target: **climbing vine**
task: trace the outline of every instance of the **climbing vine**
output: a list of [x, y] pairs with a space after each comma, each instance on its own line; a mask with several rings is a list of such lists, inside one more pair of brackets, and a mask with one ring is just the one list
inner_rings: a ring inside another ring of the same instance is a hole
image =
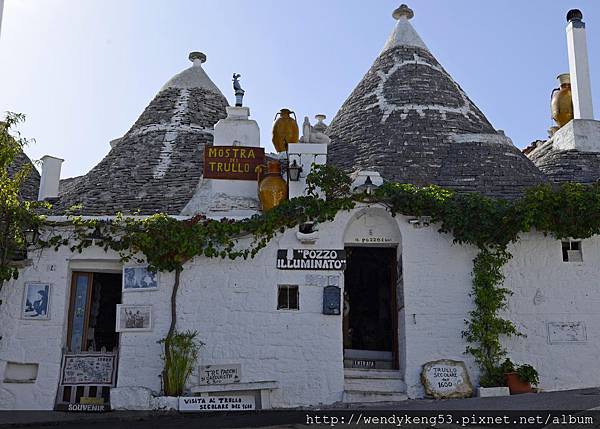
[[[56, 248], [69, 244], [72, 251], [82, 252], [87, 247], [98, 246], [118, 252], [124, 262], [132, 260], [148, 262], [150, 270], [175, 272], [171, 304], [172, 318], [168, 337], [176, 332], [176, 299], [180, 279], [185, 263], [198, 256], [228, 258], [253, 258], [278, 233], [308, 222], [321, 223], [333, 220], [338, 212], [352, 209], [358, 203], [380, 203], [388, 207], [392, 215], [427, 216], [439, 227], [439, 232], [452, 234], [455, 243], [473, 245], [480, 251], [473, 262], [471, 295], [474, 305], [462, 335], [468, 343], [466, 352], [471, 354], [481, 369], [481, 386], [502, 384], [501, 361], [507, 354], [501, 343], [503, 339], [520, 334], [512, 322], [501, 317], [500, 313], [506, 309], [511, 291], [503, 286], [503, 268], [510, 258], [509, 245], [518, 240], [519, 234], [533, 229], [555, 237], [584, 239], [600, 233], [600, 185], [567, 184], [557, 187], [547, 185], [531, 188], [522, 198], [512, 201], [490, 198], [477, 193], [459, 194], [437, 186], [418, 187], [410, 184], [386, 183], [375, 190], [373, 194], [352, 194], [349, 177], [332, 166], [315, 166], [307, 179], [307, 195], [285, 201], [270, 211], [242, 220], [213, 220], [199, 215], [182, 221], [162, 213], [145, 217], [118, 214], [111, 220], [91, 219], [70, 215], [67, 222], [47, 222], [36, 224], [44, 231], [36, 246]], [[0, 263], [0, 273], [13, 272], [3, 259]]]
[[0, 291], [5, 281], [18, 278], [20, 263], [27, 245], [26, 238], [27, 232], [39, 229], [43, 224], [45, 219], [38, 211], [47, 207], [46, 203], [25, 201], [21, 196], [21, 190], [33, 167], [31, 164], [15, 165], [14, 160], [22, 154], [23, 149], [29, 142], [13, 129], [25, 119], [22, 114], [7, 113], [3, 121], [0, 121]]

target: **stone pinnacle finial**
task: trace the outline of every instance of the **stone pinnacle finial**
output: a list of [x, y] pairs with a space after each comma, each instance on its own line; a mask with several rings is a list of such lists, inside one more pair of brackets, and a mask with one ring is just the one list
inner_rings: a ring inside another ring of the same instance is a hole
[[405, 4], [403, 4], [393, 12], [392, 16], [397, 20], [404, 16], [405, 18], [409, 20], [414, 17], [414, 13], [412, 9], [411, 9]]
[[189, 54], [189, 60], [194, 63], [197, 59], [198, 60], [202, 63], [204, 63], [206, 60], [206, 56], [204, 53], [195, 51]]

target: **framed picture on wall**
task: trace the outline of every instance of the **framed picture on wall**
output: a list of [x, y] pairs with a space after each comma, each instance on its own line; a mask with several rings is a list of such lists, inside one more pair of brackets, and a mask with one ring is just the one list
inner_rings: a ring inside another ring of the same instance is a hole
[[127, 266], [123, 268], [123, 291], [146, 291], [158, 289], [159, 282], [158, 277], [158, 273], [149, 271], [147, 266]]
[[50, 297], [51, 285], [48, 283], [25, 283], [22, 311], [22, 318], [30, 320], [46, 320], [50, 318]]
[[135, 332], [152, 331], [152, 305], [139, 305], [117, 304], [116, 332]]

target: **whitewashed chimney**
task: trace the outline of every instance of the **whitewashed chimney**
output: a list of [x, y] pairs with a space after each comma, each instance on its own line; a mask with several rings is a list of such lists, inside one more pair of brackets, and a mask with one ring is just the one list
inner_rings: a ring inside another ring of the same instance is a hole
[[[550, 139], [553, 149], [560, 151], [575, 150], [583, 152], [600, 152], [600, 121], [593, 120], [593, 111], [589, 68], [585, 29], [585, 25], [582, 20], [583, 15], [580, 10], [574, 9], [568, 12], [567, 17], [568, 24], [566, 29], [571, 86], [574, 114], [574, 118], [555, 132]], [[531, 156], [535, 156], [536, 150], [531, 152]], [[543, 149], [542, 145], [539, 150]]]
[[593, 108], [587, 46], [585, 24], [582, 20], [583, 16], [581, 11], [577, 9], [573, 9], [568, 12], [567, 17], [568, 24], [566, 28], [569, 64], [572, 92], [572, 96], [574, 112], [574, 119], [593, 119]]
[[41, 158], [42, 164], [42, 170], [39, 190], [38, 199], [40, 201], [57, 198], [59, 193], [59, 186], [61, 167], [64, 160], [52, 156], [46, 155]]

